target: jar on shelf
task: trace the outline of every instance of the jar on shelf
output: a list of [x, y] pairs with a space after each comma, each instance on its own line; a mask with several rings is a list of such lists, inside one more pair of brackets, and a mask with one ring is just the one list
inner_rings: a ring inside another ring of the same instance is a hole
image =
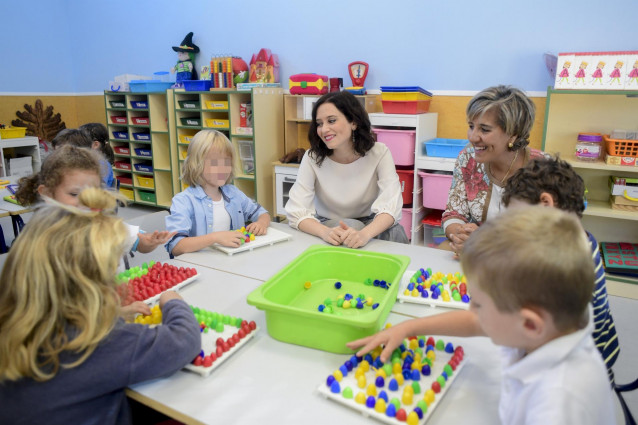
[[576, 159], [583, 161], [591, 161], [591, 162], [599, 160], [602, 156], [603, 144], [603, 136], [599, 133], [579, 133], [577, 139], [575, 150]]

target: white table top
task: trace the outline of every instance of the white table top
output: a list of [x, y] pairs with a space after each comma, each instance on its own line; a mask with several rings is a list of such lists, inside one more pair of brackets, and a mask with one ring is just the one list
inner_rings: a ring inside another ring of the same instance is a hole
[[[3, 215], [16, 215], [32, 211], [31, 207], [26, 207], [3, 200], [5, 196], [13, 194], [6, 188], [0, 189], [0, 212], [7, 212], [8, 214]], [[20, 177], [10, 176], [5, 177], [0, 177], [0, 180], [6, 180], [10, 182], [10, 184], [17, 184]]]
[[[255, 321], [260, 328], [259, 333], [231, 358], [206, 378], [182, 370], [170, 377], [136, 385], [129, 392], [129, 396], [186, 423], [244, 424], [261, 422], [283, 424], [302, 423], [324, 425], [328, 423], [370, 424], [371, 419], [325, 398], [316, 392], [317, 387], [349, 357], [276, 341], [268, 335], [264, 312], [246, 304], [246, 296], [264, 281], [202, 266], [195, 266], [200, 274], [199, 280], [184, 288], [181, 294], [188, 303], [211, 310]], [[498, 349], [486, 338], [448, 338], [444, 340], [464, 346], [467, 363], [448, 393], [441, 400], [427, 424], [461, 423], [486, 424], [497, 423], [500, 376]], [[258, 267], [248, 252], [239, 267], [243, 269], [250, 263], [251, 275]], [[447, 311], [411, 305], [422, 316]], [[229, 257], [221, 253], [212, 251], [206, 255], [232, 261], [242, 255]], [[397, 323], [409, 318], [392, 312], [387, 321]], [[175, 265], [193, 267], [178, 260], [170, 260]], [[270, 253], [271, 260], [287, 262]], [[294, 258], [300, 251], [294, 250], [288, 257]], [[262, 251], [267, 252], [277, 248], [276, 244]], [[228, 266], [222, 261], [214, 261], [215, 265]], [[411, 251], [410, 247], [404, 244], [404, 250]]]

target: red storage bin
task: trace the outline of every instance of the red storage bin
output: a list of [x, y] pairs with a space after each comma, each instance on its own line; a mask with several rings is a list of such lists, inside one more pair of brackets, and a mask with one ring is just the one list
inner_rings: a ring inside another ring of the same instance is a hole
[[119, 146], [114, 146], [113, 149], [115, 153], [125, 155], [130, 155], [130, 149], [129, 147]]
[[150, 121], [148, 117], [132, 117], [131, 119], [134, 124], [139, 125], [149, 125], [150, 123]]
[[398, 174], [401, 186], [403, 201], [403, 206], [412, 206], [413, 200], [413, 196], [414, 170], [396, 170], [397, 174]]
[[382, 104], [383, 112], [387, 114], [414, 114], [427, 113], [429, 109], [430, 104], [430, 100], [404, 101], [392, 101], [382, 100]]
[[111, 116], [111, 121], [115, 124], [127, 124], [127, 120], [126, 116]]
[[416, 131], [412, 130], [396, 130], [380, 128], [372, 128], [377, 137], [377, 141], [386, 145], [391, 152], [395, 164], [401, 166], [414, 166], [415, 147]]
[[452, 183], [452, 174], [436, 174], [419, 171], [418, 174], [422, 179], [423, 187], [423, 207], [441, 210], [445, 210], [448, 198], [449, 191]]
[[118, 169], [127, 170], [131, 170], [131, 165], [129, 162], [123, 161], [115, 161], [114, 164], [114, 168]]

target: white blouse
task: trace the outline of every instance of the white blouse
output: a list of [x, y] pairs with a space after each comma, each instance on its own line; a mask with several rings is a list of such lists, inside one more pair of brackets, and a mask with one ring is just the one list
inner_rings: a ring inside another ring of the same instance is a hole
[[340, 164], [326, 156], [321, 166], [306, 152], [301, 162], [296, 181], [289, 193], [289, 199], [285, 207], [290, 225], [295, 229], [302, 220], [309, 218], [316, 219], [314, 214], [331, 219], [354, 218], [366, 217], [374, 214], [387, 213], [394, 217], [395, 223], [400, 220], [403, 202], [399, 179], [389, 149], [383, 143], [377, 143], [364, 156], [349, 164]]

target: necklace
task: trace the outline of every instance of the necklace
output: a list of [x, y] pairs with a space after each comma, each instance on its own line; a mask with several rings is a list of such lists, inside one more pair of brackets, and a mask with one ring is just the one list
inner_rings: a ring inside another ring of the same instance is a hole
[[[511, 162], [510, 161], [509, 167], [506, 173], [502, 179], [500, 181], [500, 186], [502, 186], [507, 177], [508, 177], [513, 165], [515, 162], [518, 156], [519, 150], [517, 150], [515, 154], [515, 156]], [[492, 163], [488, 164], [488, 167], [491, 175], [494, 176], [494, 175], [491, 170], [491, 164]]]

